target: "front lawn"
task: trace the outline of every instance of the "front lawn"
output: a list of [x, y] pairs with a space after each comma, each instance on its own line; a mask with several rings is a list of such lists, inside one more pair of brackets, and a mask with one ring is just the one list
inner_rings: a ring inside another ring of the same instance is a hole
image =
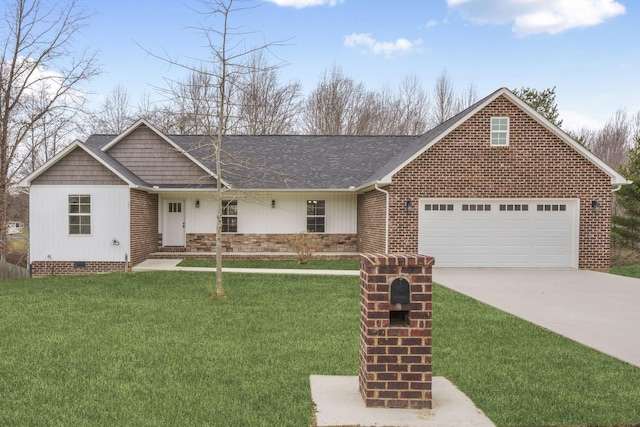
[[[0, 425], [132, 425], [309, 426], [313, 419], [308, 375], [356, 375], [358, 368], [359, 323], [359, 283], [356, 277], [225, 274], [226, 301], [211, 304], [206, 302], [207, 287], [213, 278], [210, 273], [184, 272], [151, 272], [63, 278], [22, 280], [0, 283]], [[607, 425], [640, 423], [640, 370], [441, 287], [434, 286], [434, 374], [447, 377], [461, 389], [498, 425]]]
[[640, 278], [640, 265], [635, 265], [631, 266], [626, 266], [610, 267], [610, 273], [629, 277]]

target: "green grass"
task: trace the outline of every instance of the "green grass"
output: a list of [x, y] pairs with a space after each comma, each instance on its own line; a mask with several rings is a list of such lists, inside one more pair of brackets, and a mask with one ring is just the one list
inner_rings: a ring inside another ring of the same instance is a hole
[[353, 375], [357, 374], [359, 311], [357, 281], [352, 278], [325, 277], [320, 280], [311, 277], [230, 275], [225, 276], [228, 300], [212, 304], [206, 302], [207, 287], [211, 276], [205, 273], [155, 272], [17, 281], [0, 284], [0, 425], [40, 426], [49, 425], [136, 425], [303, 426], [311, 424], [312, 412], [308, 379], [310, 374]]
[[640, 265], [634, 265], [630, 266], [610, 267], [610, 273], [629, 277], [640, 278]]
[[[306, 264], [300, 264], [294, 260], [223, 260], [222, 265], [228, 268], [249, 268], [272, 269], [309, 269], [332, 270], [356, 270], [360, 269], [359, 260], [343, 259], [339, 260], [311, 260]], [[215, 259], [207, 260], [184, 259], [178, 265], [182, 267], [203, 267], [216, 268], [216, 263]]]
[[[313, 419], [308, 376], [312, 374], [356, 376], [358, 368], [359, 322], [359, 282], [355, 277], [226, 274], [224, 282], [228, 300], [211, 304], [205, 301], [212, 274], [192, 272], [152, 272], [144, 273], [22, 280], [0, 283], [0, 425], [116, 425], [309, 426]], [[558, 425], [607, 425], [640, 423], [640, 370], [441, 287], [434, 286], [434, 375], [446, 376], [500, 426]]]

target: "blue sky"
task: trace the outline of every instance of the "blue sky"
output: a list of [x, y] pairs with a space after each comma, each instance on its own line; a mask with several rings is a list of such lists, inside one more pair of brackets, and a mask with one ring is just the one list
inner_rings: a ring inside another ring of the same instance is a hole
[[[454, 85], [461, 91], [473, 82], [481, 98], [501, 87], [518, 88], [525, 86], [540, 89], [556, 86], [557, 101], [566, 129], [572, 130], [584, 125], [599, 127], [620, 107], [633, 114], [640, 110], [640, 3], [636, 0], [269, 0], [256, 8], [231, 15], [231, 24], [248, 32], [244, 38], [247, 44], [286, 41], [285, 45], [272, 48], [274, 53], [289, 65], [279, 70], [284, 81], [299, 80], [307, 92], [313, 89], [324, 71], [337, 64], [345, 74], [373, 89], [389, 86], [397, 87], [405, 76], [416, 75], [429, 92], [441, 71], [446, 68]], [[182, 72], [147, 54], [143, 49], [160, 54], [164, 52], [185, 59], [206, 57], [202, 35], [189, 27], [197, 27], [203, 18], [193, 10], [201, 7], [196, 0], [86, 0], [82, 5], [92, 15], [78, 42], [98, 51], [104, 73], [87, 87], [97, 95], [106, 94], [118, 83], [129, 89], [134, 102], [145, 91], [155, 96], [154, 87], [163, 87], [165, 77], [178, 77]]]

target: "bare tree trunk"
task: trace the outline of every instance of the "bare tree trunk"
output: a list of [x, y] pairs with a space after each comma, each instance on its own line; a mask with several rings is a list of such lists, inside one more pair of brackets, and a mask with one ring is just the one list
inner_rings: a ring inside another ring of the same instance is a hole
[[216, 184], [217, 215], [216, 232], [216, 295], [220, 297], [224, 296], [222, 269], [222, 229], [223, 203], [222, 172], [221, 155], [223, 139], [226, 133], [225, 106], [227, 99], [227, 67], [226, 50], [228, 17], [232, 2], [231, 0], [225, 9], [224, 7], [223, 20], [223, 28], [221, 40], [222, 45], [218, 53], [221, 69], [218, 83], [219, 97], [219, 101], [217, 111], [217, 134], [215, 150]]
[[31, 157], [41, 144], [29, 145], [29, 137], [34, 129], [50, 114], [57, 112], [67, 112], [81, 108], [82, 97], [72, 95], [78, 86], [99, 73], [94, 56], [83, 52], [74, 55], [71, 45], [73, 38], [81, 28], [86, 17], [78, 12], [77, 0], [46, 5], [42, 0], [10, 0], [5, 2], [5, 27], [0, 39], [0, 232], [1, 251], [0, 258], [5, 259], [6, 251], [7, 196], [16, 176], [24, 167], [28, 168]]

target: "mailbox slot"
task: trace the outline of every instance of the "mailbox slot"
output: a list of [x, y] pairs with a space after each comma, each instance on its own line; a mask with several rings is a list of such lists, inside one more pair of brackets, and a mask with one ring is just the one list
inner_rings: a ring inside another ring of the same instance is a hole
[[410, 325], [410, 312], [404, 307], [402, 305], [410, 303], [410, 283], [404, 278], [397, 278], [392, 281], [390, 289], [390, 303], [393, 308], [389, 312], [389, 316], [390, 326], [395, 327], [406, 327]]
[[409, 311], [401, 310], [403, 311], [390, 311], [389, 314], [390, 327], [406, 327], [410, 325]]

